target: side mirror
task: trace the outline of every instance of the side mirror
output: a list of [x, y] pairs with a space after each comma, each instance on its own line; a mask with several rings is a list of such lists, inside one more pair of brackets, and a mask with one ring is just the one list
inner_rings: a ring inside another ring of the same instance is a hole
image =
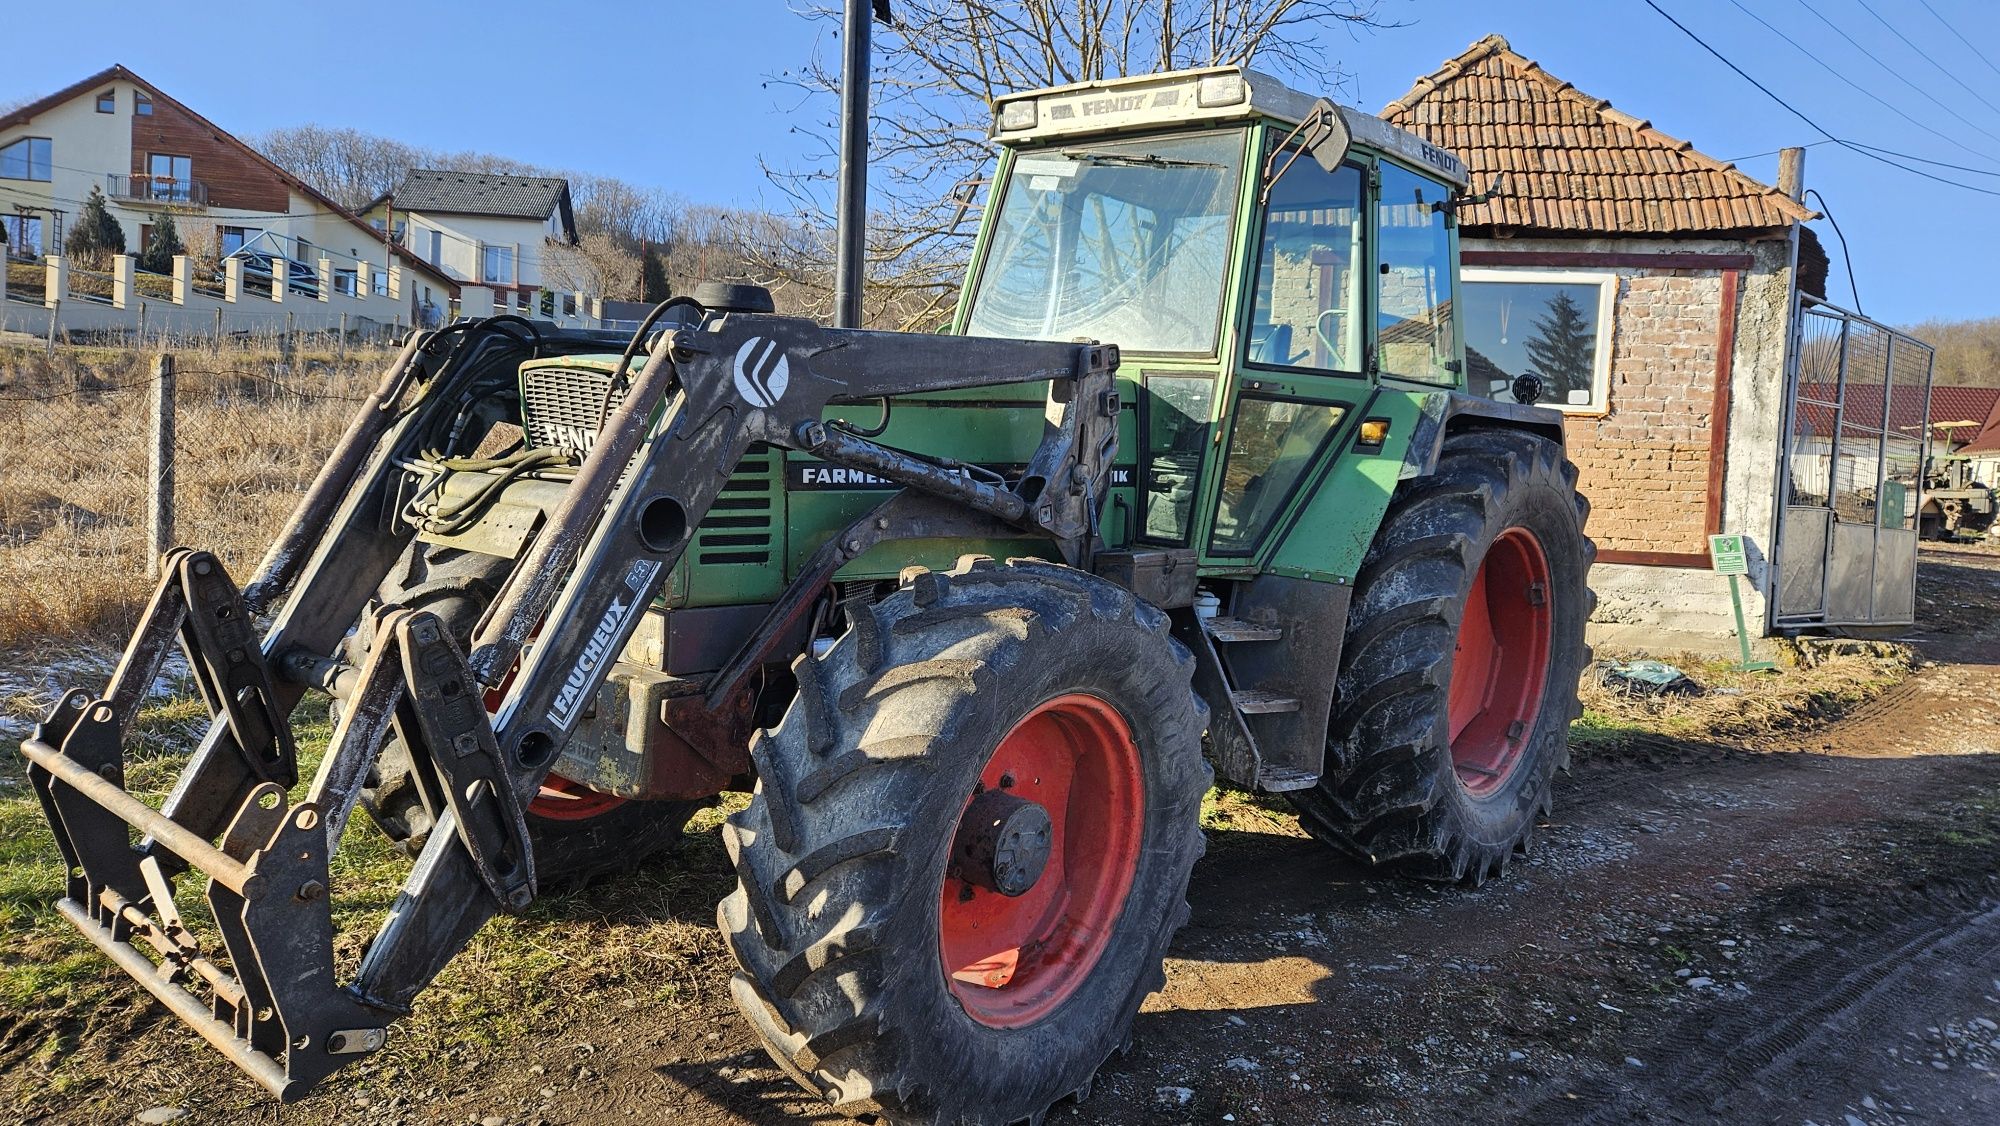
[[1328, 173], [1337, 172], [1352, 145], [1351, 133], [1338, 106], [1323, 97], [1316, 103], [1309, 119], [1311, 130], [1305, 141], [1314, 160]]
[[1298, 124], [1270, 153], [1263, 168], [1259, 200], [1260, 204], [1268, 203], [1272, 187], [1296, 161], [1302, 152], [1309, 152], [1317, 164], [1330, 174], [1339, 169], [1351, 146], [1351, 133], [1338, 106], [1322, 97]]

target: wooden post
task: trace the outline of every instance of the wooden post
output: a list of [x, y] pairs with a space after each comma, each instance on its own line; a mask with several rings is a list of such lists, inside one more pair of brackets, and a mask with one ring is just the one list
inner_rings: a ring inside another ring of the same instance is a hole
[[1801, 147], [1786, 147], [1779, 151], [1777, 186], [1782, 193], [1794, 200], [1802, 203], [1804, 194], [1803, 169], [1806, 151]]
[[57, 297], [50, 301], [48, 305], [50, 313], [45, 355], [53, 359], [61, 305], [61, 298]]
[[348, 314], [344, 312], [340, 316], [335, 352], [337, 365], [344, 362], [347, 341], [348, 327]]
[[280, 356], [288, 365], [295, 350], [294, 327], [295, 315], [293, 311], [287, 310], [284, 334], [280, 342]]
[[151, 552], [147, 567], [148, 578], [158, 579], [161, 557], [174, 546], [174, 527], [175, 363], [172, 354], [157, 355], [154, 365], [151, 401], [151, 443], [149, 458], [148, 540]]
[[139, 303], [136, 342], [139, 347], [143, 348], [146, 340], [147, 318], [147, 303], [141, 299]]
[[218, 306], [215, 310], [215, 324], [214, 338], [218, 345], [224, 336], [223, 313], [222, 308]]

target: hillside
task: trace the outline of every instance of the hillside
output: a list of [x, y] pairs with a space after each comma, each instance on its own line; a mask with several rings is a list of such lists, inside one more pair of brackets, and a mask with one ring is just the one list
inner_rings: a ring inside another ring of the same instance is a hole
[[1961, 321], [1934, 321], [1908, 326], [1904, 330], [1936, 347], [1937, 354], [1934, 384], [1940, 386], [1967, 386], [2000, 387], [2000, 317]]

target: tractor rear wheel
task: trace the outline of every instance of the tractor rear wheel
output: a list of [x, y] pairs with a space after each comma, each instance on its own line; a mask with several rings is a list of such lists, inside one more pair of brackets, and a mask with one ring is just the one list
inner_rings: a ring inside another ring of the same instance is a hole
[[1036, 1120], [1059, 1099], [1084, 1096], [1099, 1065], [1126, 1042], [1141, 1000], [1164, 985], [1163, 953], [1187, 915], [1186, 884], [1202, 847], [1200, 804], [1213, 776], [1200, 751], [1206, 709], [1191, 691], [1192, 656], [1169, 636], [1167, 616], [1112, 584], [1053, 563], [966, 559], [950, 573], [920, 572], [876, 607], [855, 610], [852, 625], [824, 658], [797, 660], [798, 695], [780, 724], [752, 744], [758, 782], [751, 804], [723, 827], [740, 886], [719, 905], [719, 924], [739, 966], [731, 993], [781, 1069], [843, 1112], [901, 1122], [1006, 1124]]
[[1575, 489], [1576, 472], [1557, 443], [1525, 432], [1476, 430], [1447, 435], [1434, 473], [1400, 485], [1357, 575], [1328, 739], [1328, 769], [1316, 787], [1289, 795], [1310, 832], [1353, 855], [1421, 878], [1477, 883], [1501, 873], [1514, 855], [1528, 850], [1536, 820], [1550, 809], [1553, 774], [1568, 763], [1568, 724], [1580, 714], [1577, 683], [1591, 656], [1582, 634], [1595, 601], [1586, 580], [1596, 550], [1583, 533], [1589, 505]]
[[[544, 890], [573, 890], [603, 876], [633, 869], [680, 840], [689, 818], [707, 802], [632, 801], [596, 791], [551, 773], [525, 811], [538, 882]], [[504, 582], [512, 565], [509, 559], [462, 550], [416, 543], [378, 593], [378, 601], [436, 613], [462, 649], [467, 645], [478, 622]], [[420, 852], [436, 820], [415, 777], [408, 748], [393, 735], [384, 747], [360, 802], [383, 832], [413, 856]], [[359, 667], [374, 640], [364, 628], [349, 639], [349, 661]]]

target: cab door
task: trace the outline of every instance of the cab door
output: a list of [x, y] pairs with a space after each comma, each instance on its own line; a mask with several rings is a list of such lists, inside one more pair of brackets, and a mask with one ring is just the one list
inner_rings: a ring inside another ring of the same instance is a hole
[[1354, 159], [1329, 172], [1308, 156], [1290, 160], [1291, 150], [1272, 153], [1284, 133], [1268, 129], [1262, 166], [1279, 170], [1258, 213], [1248, 257], [1239, 350], [1228, 365], [1221, 428], [1216, 437], [1219, 466], [1204, 502], [1208, 517], [1201, 544], [1205, 565], [1254, 567], [1369, 396], [1367, 310], [1369, 165]]

